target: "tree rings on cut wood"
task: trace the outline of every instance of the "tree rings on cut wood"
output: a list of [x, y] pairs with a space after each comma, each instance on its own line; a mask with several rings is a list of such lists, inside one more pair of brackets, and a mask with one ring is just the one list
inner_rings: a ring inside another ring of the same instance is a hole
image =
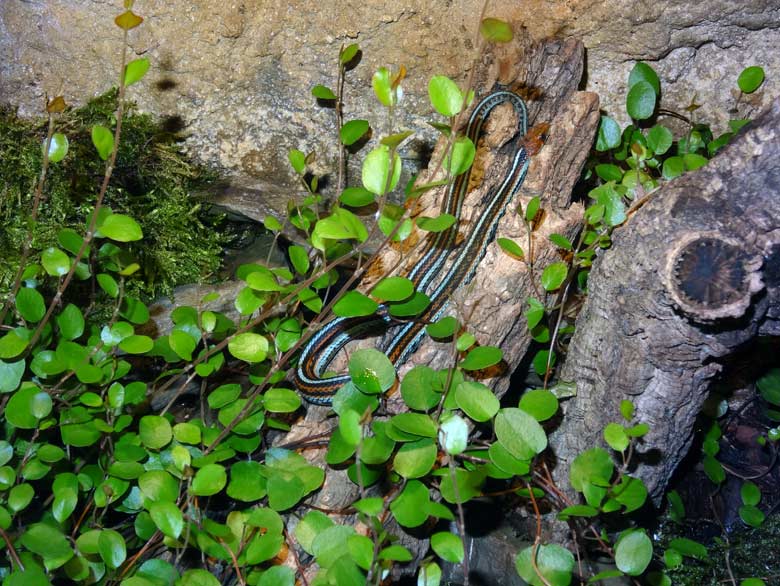
[[762, 263], [761, 255], [751, 255], [747, 250], [747, 245], [716, 232], [697, 232], [688, 234], [674, 244], [667, 256], [665, 284], [675, 306], [688, 316], [698, 322], [706, 323], [724, 319], [742, 317], [749, 306], [751, 297], [764, 287], [759, 270]]

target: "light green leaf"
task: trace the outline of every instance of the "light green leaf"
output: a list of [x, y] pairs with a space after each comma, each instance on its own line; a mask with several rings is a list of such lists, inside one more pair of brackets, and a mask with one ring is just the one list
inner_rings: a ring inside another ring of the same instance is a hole
[[[531, 586], [570, 586], [575, 562], [574, 557], [567, 549], [555, 544], [546, 545], [542, 544], [537, 546], [530, 546], [522, 550], [516, 557], [515, 564], [518, 574]], [[545, 578], [540, 578], [539, 573]]]
[[317, 84], [313, 87], [311, 91], [312, 94], [315, 98], [328, 101], [337, 99], [336, 94], [329, 88], [325, 86]]
[[463, 544], [459, 536], [449, 532], [439, 532], [432, 535], [430, 541], [431, 547], [438, 556], [444, 560], [451, 563], [458, 564], [462, 562], [465, 554]]
[[456, 83], [447, 77], [439, 75], [440, 76], [433, 76], [429, 82], [428, 89], [430, 100], [434, 108], [441, 114], [446, 117], [452, 117], [459, 113], [463, 105], [463, 95]]
[[261, 362], [267, 358], [269, 347], [268, 340], [262, 335], [251, 332], [246, 332], [237, 335], [229, 342], [228, 349], [231, 355], [240, 360], [251, 363]]
[[[61, 133], [54, 133], [51, 138], [51, 141], [49, 145], [48, 158], [51, 163], [56, 163], [62, 160], [67, 154], [69, 146], [69, 142], [66, 136]], [[44, 138], [43, 148], [45, 148], [46, 143]]]
[[630, 530], [623, 533], [618, 540], [615, 546], [615, 562], [618, 569], [627, 574], [633, 576], [637, 576], [643, 573], [652, 559], [653, 549], [652, 542], [643, 530]]
[[340, 136], [342, 144], [349, 146], [361, 139], [369, 130], [369, 123], [365, 120], [358, 119], [356, 120], [351, 120], [343, 125], [340, 131]]
[[91, 135], [92, 141], [101, 159], [105, 161], [112, 153], [114, 146], [114, 136], [108, 128], [98, 125], [92, 127]]
[[110, 214], [99, 227], [100, 234], [113, 240], [121, 242], [127, 242], [136, 241], [142, 239], [143, 234], [139, 224], [134, 219], [129, 216], [121, 214]]
[[129, 86], [141, 80], [147, 72], [150, 66], [150, 62], [148, 58], [144, 57], [131, 61], [126, 65], [124, 79], [125, 86]]
[[513, 37], [513, 32], [510, 24], [502, 20], [495, 18], [484, 18], [480, 24], [480, 33], [485, 40], [489, 42], [505, 43], [511, 41]]
[[362, 167], [362, 182], [364, 187], [370, 192], [380, 196], [393, 190], [396, 186], [400, 177], [402, 166], [400, 158], [398, 154], [394, 153], [392, 169], [392, 177], [390, 177], [390, 150], [386, 145], [382, 145], [369, 152], [364, 161]]

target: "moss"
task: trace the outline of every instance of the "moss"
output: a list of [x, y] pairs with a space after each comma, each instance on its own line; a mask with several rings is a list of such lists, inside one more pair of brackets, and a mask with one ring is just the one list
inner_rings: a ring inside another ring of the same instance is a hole
[[[149, 297], [167, 293], [178, 284], [205, 281], [218, 270], [224, 237], [219, 231], [215, 217], [208, 214], [206, 207], [191, 195], [217, 179], [214, 173], [189, 161], [183, 153], [177, 138], [149, 115], [138, 113], [132, 103], [123, 122], [123, 134], [111, 183], [104, 202], [114, 211], [128, 214], [137, 219], [144, 231], [144, 240], [129, 246], [142, 268], [139, 275], [128, 284], [129, 290]], [[67, 135], [70, 145], [69, 153], [63, 161], [50, 167], [38, 224], [34, 227], [33, 262], [41, 250], [56, 244], [56, 235], [61, 228], [71, 227], [82, 233], [98, 192], [104, 171], [104, 163], [97, 155], [91, 140], [91, 127], [97, 123], [112, 129], [117, 93], [113, 90], [93, 100], [81, 108], [68, 110], [56, 120], [56, 130]], [[0, 295], [8, 290], [19, 260], [21, 245], [27, 235], [29, 212], [42, 159], [41, 146], [46, 130], [46, 121], [20, 119], [13, 111], [0, 109], [0, 219], [5, 229], [0, 231]]]
[[[677, 586], [719, 586], [732, 582], [727, 570], [726, 557], [727, 552], [732, 573], [737, 582], [749, 577], [763, 577], [767, 584], [773, 584], [780, 574], [780, 559], [775, 553], [780, 550], [780, 515], [773, 515], [768, 517], [761, 527], [745, 529], [730, 536], [729, 546], [721, 539], [716, 539], [708, 545], [709, 561], [699, 561], [685, 557], [683, 565], [679, 568], [668, 572], [673, 584]], [[691, 537], [687, 535], [668, 535], [664, 536], [671, 540], [675, 537]], [[670, 531], [676, 528], [669, 523], [666, 528]]]

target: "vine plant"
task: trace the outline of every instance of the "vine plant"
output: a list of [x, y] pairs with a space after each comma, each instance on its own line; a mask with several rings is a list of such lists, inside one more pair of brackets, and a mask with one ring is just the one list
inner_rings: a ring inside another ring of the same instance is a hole
[[[406, 411], [388, 418], [381, 414], [381, 395], [398, 384], [393, 364], [377, 349], [357, 350], [349, 358], [350, 381], [334, 397], [335, 426], [327, 439], [326, 468], [315, 465], [291, 447], [271, 447], [263, 440], [271, 429], [285, 431], [302, 400], [285, 382], [286, 369], [305, 339], [327, 316], [367, 316], [385, 302], [393, 315], [412, 317], [424, 311], [428, 300], [403, 277], [384, 277], [367, 295], [349, 289], [365, 270], [364, 250], [370, 235], [381, 233], [386, 242], [407, 238], [413, 226], [407, 208], [387, 202], [400, 177], [399, 145], [412, 133], [392, 129], [393, 111], [401, 100], [405, 69], [378, 69], [372, 80], [373, 91], [388, 111], [388, 131], [362, 160], [361, 186], [348, 185], [346, 158], [371, 129], [368, 120], [343, 120], [343, 78], [360, 51], [356, 44], [340, 49], [336, 91], [315, 86], [314, 97], [335, 103], [339, 140], [339, 200], [327, 209], [307, 165], [312, 156], [293, 149], [288, 160], [308, 193], [290, 204], [286, 219], [266, 218], [265, 227], [278, 234], [286, 222], [306, 235], [309, 246], [289, 247], [290, 269], [248, 263], [236, 272], [245, 285], [234, 301], [239, 320], [208, 309], [209, 294], [196, 307], [180, 306], [172, 312], [173, 331], [154, 339], [135, 330], [150, 320], [146, 303], [126, 292], [139, 267], [125, 246], [144, 237], [138, 221], [103, 205], [120, 142], [127, 89], [143, 77], [150, 65], [146, 58], [126, 62], [127, 35], [144, 21], [129, 0], [115, 22], [124, 33], [114, 129], [95, 125], [91, 139], [106, 167], [84, 236], [65, 228], [58, 235], [58, 244], [32, 257], [28, 241], [9, 297], [0, 314], [0, 395], [4, 439], [0, 439], [0, 546], [8, 553], [0, 568], [3, 586], [40, 586], [56, 583], [205, 586], [228, 582], [264, 586], [381, 584], [394, 566], [412, 561], [413, 555], [388, 528], [391, 519], [430, 538], [430, 550], [418, 564], [417, 585], [436, 586], [442, 582], [442, 562], [462, 565], [466, 585], [469, 577], [463, 504], [486, 493], [486, 481], [520, 497], [538, 521], [533, 543], [516, 554], [516, 570], [529, 584], [555, 586], [622, 575], [651, 584], [670, 584], [654, 557], [652, 537], [630, 517], [647, 500], [644, 484], [629, 473], [634, 448], [648, 430], [628, 401], [616, 406], [616, 421], [603, 430], [609, 450], [595, 446], [573, 461], [569, 481], [582, 500], [574, 503], [552, 480], [543, 458], [548, 443], [545, 427], [557, 413], [560, 399], [549, 387], [556, 338], [570, 330], [562, 318], [569, 292], [586, 287], [584, 276], [598, 249], [608, 247], [610, 230], [622, 224], [655, 183], [658, 168], [667, 175], [698, 165], [697, 150], [712, 155], [727, 138], [710, 139], [696, 126], [677, 144], [678, 154], [661, 159], [673, 144], [668, 131], [631, 126], [620, 134], [608, 118], [602, 119], [595, 157], [616, 160], [592, 164], [597, 179], [578, 242], [551, 237], [572, 259], [545, 267], [536, 286], [560, 296], [554, 308], [529, 299], [528, 324], [537, 339], [552, 345], [533, 362], [545, 377], [545, 387], [525, 392], [517, 405], [503, 407], [491, 389], [468, 376], [502, 360], [500, 348], [476, 345], [475, 336], [453, 316], [428, 325], [428, 335], [451, 345], [453, 361], [448, 368], [413, 367], [399, 384]], [[458, 120], [474, 93], [438, 75], [428, 85], [433, 108], [447, 120], [434, 126], [447, 136], [442, 179], [407, 188], [409, 198], [446, 183], [472, 165], [476, 146], [458, 132]], [[578, 544], [585, 537], [614, 560], [615, 568], [594, 576], [566, 547], [541, 542], [542, 513], [551, 510], [571, 525]], [[68, 156], [68, 139], [57, 131], [56, 115], [66, 107], [59, 96], [48, 103], [49, 122], [30, 220], [33, 225], [45, 197], [47, 170]], [[346, 511], [323, 511], [308, 502], [334, 468], [345, 468], [360, 496]], [[630, 80], [629, 113], [638, 121], [652, 116], [659, 90], [649, 67], [639, 63]], [[63, 294], [74, 280], [89, 281], [113, 307], [108, 321], [95, 321], [76, 303], [64, 303]], [[195, 381], [202, 397], [199, 417], [178, 421], [171, 411], [177, 397]], [[515, 242], [500, 240], [503, 250], [533, 264], [533, 227], [541, 202], [535, 198], [521, 213], [530, 229], [527, 255]], [[512, 39], [511, 27], [498, 19], [482, 18], [478, 46]], [[325, 302], [325, 292], [337, 285], [339, 265], [358, 258], [357, 268], [340, 291]], [[417, 227], [431, 233], [449, 228], [454, 217], [417, 218]], [[376, 203], [378, 220], [368, 225], [352, 210]], [[168, 406], [152, 413], [148, 397], [170, 391]], [[339, 524], [333, 519], [346, 512], [357, 516], [356, 524]], [[141, 365], [153, 365], [159, 374], [154, 380]], [[641, 89], [643, 110], [631, 111]], [[54, 295], [45, 298], [43, 283], [53, 284]], [[678, 544], [680, 557], [691, 554]]]

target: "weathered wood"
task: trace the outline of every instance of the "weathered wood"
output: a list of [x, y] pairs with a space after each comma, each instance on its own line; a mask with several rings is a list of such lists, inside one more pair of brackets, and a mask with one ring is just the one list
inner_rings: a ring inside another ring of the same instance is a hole
[[742, 345], [758, 335], [780, 335], [780, 101], [775, 101], [770, 110], [749, 125], [736, 140], [704, 168], [663, 185], [646, 205], [614, 233], [613, 246], [595, 264], [589, 280], [589, 292], [560, 377], [577, 383], [577, 396], [566, 402], [564, 421], [550, 441], [558, 460], [556, 475], [562, 486], [567, 486], [566, 472], [572, 459], [583, 450], [603, 443], [601, 432], [608, 421], [620, 421], [619, 404], [625, 398], [637, 405], [637, 420], [648, 423], [652, 429], [639, 446], [640, 465], [634, 472], [644, 480], [655, 503], [659, 502], [669, 478], [690, 447], [696, 420], [711, 384], [729, 358]]

